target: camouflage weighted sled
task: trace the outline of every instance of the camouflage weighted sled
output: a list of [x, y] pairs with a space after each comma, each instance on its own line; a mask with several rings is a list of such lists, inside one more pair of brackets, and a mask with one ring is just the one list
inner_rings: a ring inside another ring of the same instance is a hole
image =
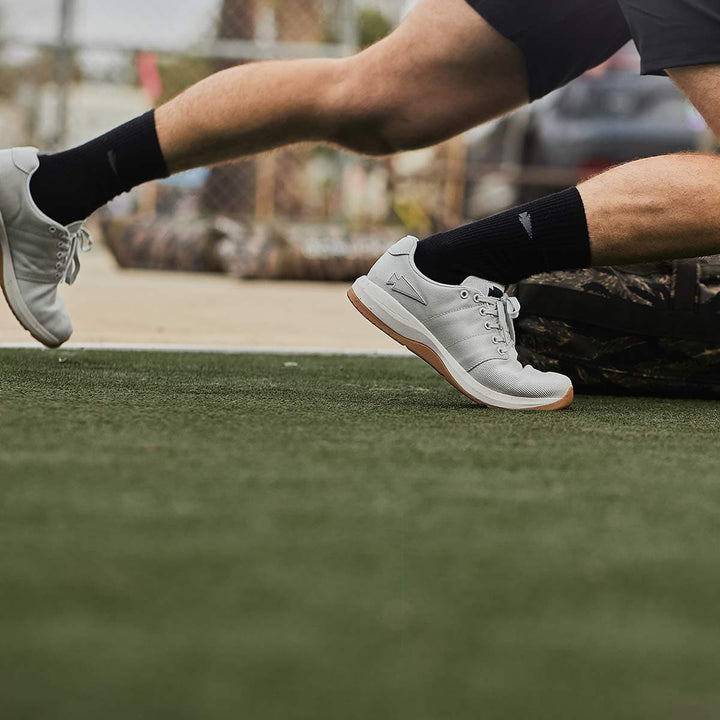
[[521, 361], [543, 370], [559, 371], [572, 377], [577, 391], [594, 393], [680, 397], [720, 398], [720, 255], [698, 259], [620, 267], [605, 267], [538, 275], [521, 282], [509, 291], [520, 299], [522, 311], [517, 327], [517, 343]]

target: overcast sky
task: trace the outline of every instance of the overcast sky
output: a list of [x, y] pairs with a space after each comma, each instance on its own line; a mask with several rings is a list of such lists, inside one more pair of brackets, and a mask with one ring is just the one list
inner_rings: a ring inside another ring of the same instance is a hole
[[[76, 39], [80, 40], [84, 38], [90, 42], [115, 41], [132, 38], [133, 42], [141, 44], [146, 38], [162, 44], [194, 41], [207, 36], [213, 26], [213, 19], [217, 13], [221, 0], [76, 0], [77, 12], [75, 27]], [[3, 34], [15, 37], [49, 40], [57, 35], [59, 0], [0, 0], [0, 18]]]

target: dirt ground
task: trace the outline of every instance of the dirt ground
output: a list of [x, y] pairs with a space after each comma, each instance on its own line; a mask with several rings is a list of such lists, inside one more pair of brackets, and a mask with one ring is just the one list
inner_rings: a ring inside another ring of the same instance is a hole
[[[294, 348], [383, 351], [396, 350], [399, 346], [365, 321], [350, 304], [346, 296], [347, 284], [241, 281], [219, 275], [128, 270], [119, 269], [107, 249], [99, 242], [90, 253], [81, 256], [82, 270], [75, 285], [60, 287], [71, 313], [75, 329], [72, 343], [136, 343], [196, 345], [225, 347]], [[32, 341], [2, 301], [0, 305], [0, 343], [18, 343]]]

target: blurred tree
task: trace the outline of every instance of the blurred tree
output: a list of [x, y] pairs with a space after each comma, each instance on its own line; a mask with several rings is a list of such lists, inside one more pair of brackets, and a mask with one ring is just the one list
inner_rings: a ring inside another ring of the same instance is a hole
[[174, 56], [160, 59], [158, 66], [163, 85], [163, 93], [157, 104], [165, 103], [190, 86], [198, 82], [212, 73], [214, 69], [213, 63], [205, 58], [185, 57]]
[[361, 49], [366, 48], [387, 36], [392, 30], [392, 23], [382, 13], [379, 9], [373, 8], [363, 8], [358, 14], [358, 41]]

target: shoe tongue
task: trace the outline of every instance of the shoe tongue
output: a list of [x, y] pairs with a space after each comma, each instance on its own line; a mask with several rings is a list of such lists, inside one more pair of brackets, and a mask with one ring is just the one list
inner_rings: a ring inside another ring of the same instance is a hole
[[466, 288], [474, 291], [484, 296], [499, 298], [502, 298], [505, 293], [505, 289], [502, 285], [473, 276], [469, 276], [461, 285]]

